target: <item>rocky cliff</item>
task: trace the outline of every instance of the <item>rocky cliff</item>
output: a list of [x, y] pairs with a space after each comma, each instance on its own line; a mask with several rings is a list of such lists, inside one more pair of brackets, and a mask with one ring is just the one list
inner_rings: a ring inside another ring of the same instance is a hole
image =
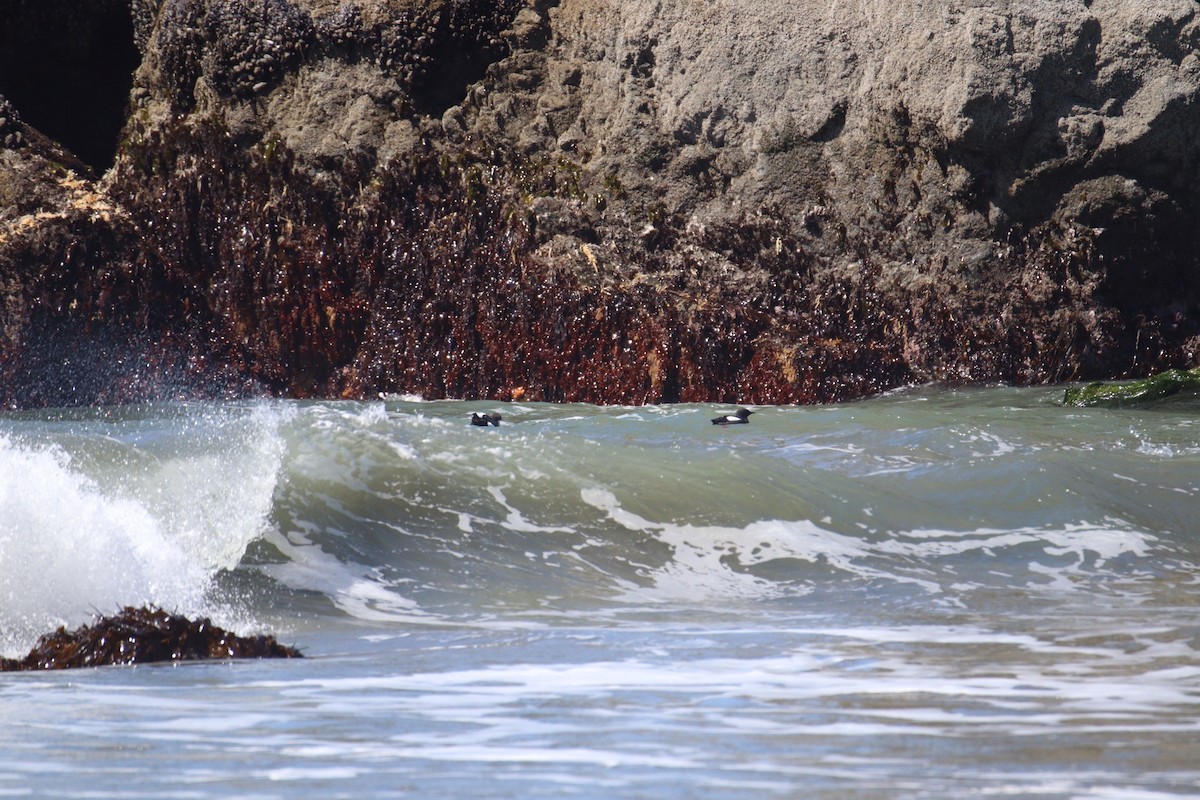
[[[682, 401], [809, 402], [850, 398], [925, 380], [1031, 383], [1129, 375], [1198, 363], [1200, 316], [1197, 276], [1200, 29], [1194, 0], [968, 1], [939, 2], [688, 0], [0, 0], [0, 92], [0, 401], [13, 406], [258, 393], [359, 397], [394, 391], [449, 396], [635, 403]], [[38, 55], [54, 51], [58, 68], [38, 66]]]

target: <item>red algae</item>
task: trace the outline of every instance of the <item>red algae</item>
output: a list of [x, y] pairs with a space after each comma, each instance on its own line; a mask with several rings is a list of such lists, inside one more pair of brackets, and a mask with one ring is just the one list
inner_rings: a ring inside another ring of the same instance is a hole
[[[820, 271], [811, 241], [771, 210], [693, 235], [682, 220], [656, 208], [654, 242], [635, 235], [608, 244], [619, 268], [601, 273], [589, 249], [590, 268], [545, 257], [528, 189], [568, 198], [578, 191], [570, 172], [555, 164], [511, 163], [498, 156], [428, 146], [386, 166], [342, 164], [343, 176], [357, 172], [363, 180], [352, 198], [297, 163], [284, 143], [271, 140], [230, 148], [230, 132], [215, 121], [182, 121], [130, 139], [112, 190], [130, 218], [71, 230], [49, 245], [62, 266], [32, 286], [41, 295], [28, 319], [24, 350], [12, 349], [0, 363], [4, 403], [24, 406], [184, 397], [274, 396], [368, 398], [387, 391], [443, 397], [538, 401], [635, 404], [674, 402], [820, 403], [859, 398], [919, 380], [992, 380], [1023, 384], [1076, 378], [1112, 343], [1102, 340], [1112, 321], [1088, 311], [1096, 267], [1086, 239], [1066, 249], [1019, 239], [1006, 255], [1023, 282], [992, 289], [1005, 300], [998, 314], [989, 314], [977, 286], [907, 287], [886, 276], [864, 241], [857, 271]], [[688, 253], [697, 241], [736, 270], [720, 278]]]

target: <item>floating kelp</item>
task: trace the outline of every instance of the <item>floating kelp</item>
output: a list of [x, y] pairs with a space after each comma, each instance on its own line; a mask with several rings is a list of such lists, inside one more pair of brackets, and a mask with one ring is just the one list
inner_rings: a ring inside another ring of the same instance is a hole
[[1168, 370], [1140, 380], [1125, 382], [1095, 382], [1082, 387], [1067, 388], [1064, 397], [1064, 405], [1084, 407], [1093, 406], [1120, 406], [1141, 404], [1182, 392], [1200, 389], [1200, 367], [1189, 370]]
[[206, 618], [194, 620], [156, 608], [126, 607], [116, 615], [103, 617], [70, 633], [63, 627], [40, 638], [28, 655], [21, 659], [0, 659], [0, 672], [79, 668], [114, 664], [133, 665], [146, 663], [245, 658], [297, 658], [303, 656], [297, 649], [279, 644], [273, 636], [265, 635], [247, 637], [237, 636], [214, 625]]

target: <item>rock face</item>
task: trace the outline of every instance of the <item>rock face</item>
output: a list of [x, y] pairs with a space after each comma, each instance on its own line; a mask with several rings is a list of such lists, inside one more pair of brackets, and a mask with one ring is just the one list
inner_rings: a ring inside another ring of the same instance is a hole
[[74, 152], [99, 171], [110, 167], [124, 120], [132, 73], [141, 59], [130, 32], [129, 0], [0, 0], [0, 93], [19, 109], [23, 119]]
[[[1200, 153], [1200, 6], [1190, 0], [1096, 0], [1057, 4], [1012, 0], [930, 3], [570, 0], [133, 0], [126, 32], [141, 50], [115, 164], [97, 180], [2, 104], [0, 128], [0, 400], [11, 405], [65, 404], [185, 395], [371, 396], [389, 390], [441, 396], [620, 402], [816, 402], [861, 396], [906, 383], [932, 380], [1031, 383], [1130, 375], [1196, 364], [1200, 347], [1198, 160]], [[71, 13], [101, 12], [112, 4], [88, 0]]]

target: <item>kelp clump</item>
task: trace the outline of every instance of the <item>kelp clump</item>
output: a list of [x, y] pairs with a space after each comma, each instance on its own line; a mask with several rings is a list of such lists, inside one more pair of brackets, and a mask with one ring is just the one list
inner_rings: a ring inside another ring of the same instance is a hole
[[212, 624], [208, 618], [194, 620], [153, 607], [125, 607], [116, 615], [104, 617], [70, 632], [63, 627], [40, 638], [28, 654], [22, 659], [0, 659], [0, 672], [66, 669], [107, 665], [133, 665], [149, 663], [258, 658], [298, 658], [303, 656], [297, 649], [283, 645], [270, 635], [238, 636]]

